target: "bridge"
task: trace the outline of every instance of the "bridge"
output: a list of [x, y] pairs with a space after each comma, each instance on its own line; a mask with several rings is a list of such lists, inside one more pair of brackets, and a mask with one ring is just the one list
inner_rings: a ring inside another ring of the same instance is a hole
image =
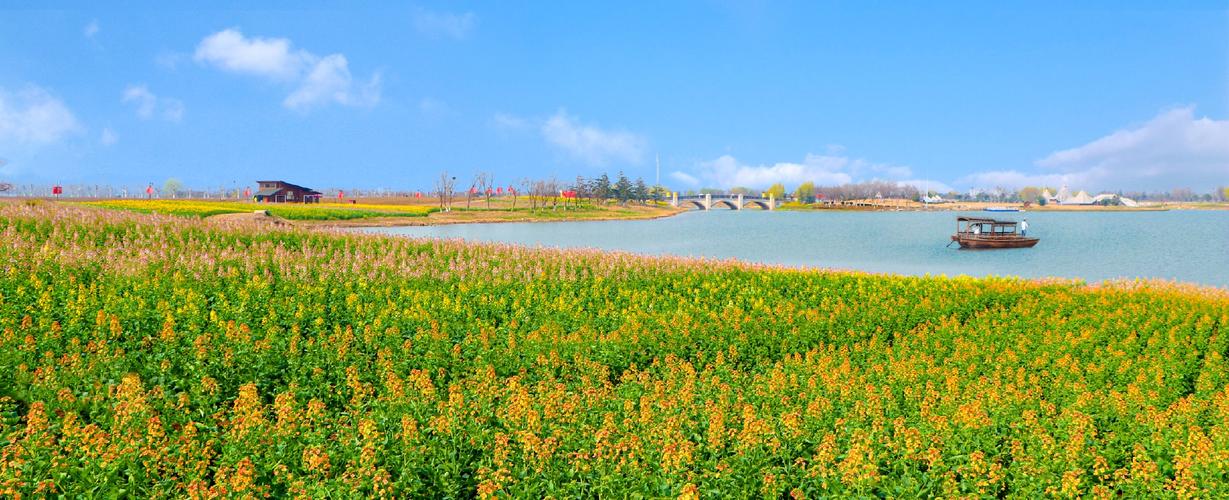
[[680, 196], [676, 193], [672, 193], [671, 200], [671, 207], [691, 206], [703, 210], [709, 210], [722, 206], [735, 210], [740, 210], [750, 207], [754, 207], [764, 210], [774, 210], [779, 204], [773, 195], [766, 197], [749, 196], [741, 194], [721, 195], [704, 194], [700, 195]]

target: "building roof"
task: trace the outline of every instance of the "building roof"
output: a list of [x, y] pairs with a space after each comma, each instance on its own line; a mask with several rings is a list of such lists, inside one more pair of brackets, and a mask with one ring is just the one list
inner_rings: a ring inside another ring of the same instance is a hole
[[282, 190], [282, 188], [266, 188], [258, 191], [254, 196], [270, 196], [274, 195]]
[[[313, 189], [279, 180], [258, 180], [257, 183], [275, 183], [280, 185], [282, 189], [291, 189], [305, 192], [305, 195], [322, 195], [323, 193], [313, 190]], [[263, 193], [267, 195], [272, 193], [266, 193], [264, 192], [269, 189], [273, 189], [273, 192], [277, 192], [278, 188], [265, 188], [256, 194], [260, 195]]]

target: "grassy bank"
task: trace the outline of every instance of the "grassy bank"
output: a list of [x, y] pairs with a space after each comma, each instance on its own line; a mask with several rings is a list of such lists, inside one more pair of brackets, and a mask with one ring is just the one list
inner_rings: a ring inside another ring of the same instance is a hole
[[144, 213], [153, 213], [183, 216], [204, 217], [216, 215], [240, 213], [250, 213], [257, 210], [266, 210], [275, 216], [291, 220], [324, 221], [350, 220], [381, 217], [423, 217], [438, 209], [426, 206], [381, 204], [360, 204], [323, 203], [307, 204], [281, 203], [259, 203], [192, 200], [149, 200], [116, 199], [109, 200], [77, 202], [82, 205]]
[[519, 206], [505, 198], [491, 204], [473, 203], [467, 208], [458, 202], [450, 212], [443, 212], [430, 200], [416, 202], [406, 198], [380, 198], [353, 203], [325, 203], [309, 204], [233, 202], [198, 200], [142, 200], [124, 199], [72, 202], [79, 205], [144, 213], [153, 213], [203, 218], [217, 215], [248, 214], [258, 210], [267, 210], [274, 216], [307, 224], [320, 225], [368, 226], [377, 225], [426, 225], [483, 222], [538, 222], [572, 220], [606, 220], [658, 218], [675, 214], [680, 210], [662, 206], [630, 204], [625, 206], [616, 204], [540, 207], [532, 210], [528, 200], [520, 200]]
[[1218, 290], [1137, 283], [1088, 287], [1066, 282], [902, 277], [778, 269], [733, 263], [413, 240], [239, 224], [205, 225], [193, 219], [52, 205], [0, 204], [0, 229], [7, 246], [0, 263], [0, 495], [124, 496], [269, 495], [436, 497], [511, 496], [935, 496], [1223, 496], [1229, 493], [1229, 296]]

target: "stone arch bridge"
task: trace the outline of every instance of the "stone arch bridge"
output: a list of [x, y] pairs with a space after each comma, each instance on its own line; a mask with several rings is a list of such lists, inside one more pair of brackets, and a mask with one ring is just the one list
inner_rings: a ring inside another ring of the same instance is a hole
[[734, 210], [740, 210], [751, 207], [766, 210], [773, 210], [779, 206], [779, 202], [771, 194], [767, 197], [750, 196], [741, 194], [721, 195], [714, 196], [710, 194], [683, 196], [673, 193], [671, 197], [671, 207], [693, 207], [703, 210], [709, 210], [720, 207], [724, 207]]

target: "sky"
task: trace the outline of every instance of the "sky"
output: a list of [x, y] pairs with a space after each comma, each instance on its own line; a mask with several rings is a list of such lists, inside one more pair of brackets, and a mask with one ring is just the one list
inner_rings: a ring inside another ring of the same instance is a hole
[[215, 2], [209, 7], [177, 7], [158, 2], [11, 2], [0, 8], [0, 182], [143, 185], [173, 178], [197, 188], [250, 186], [258, 179], [281, 179], [318, 188], [349, 187], [430, 190], [443, 170], [464, 180], [486, 171], [500, 184], [553, 176], [562, 180], [623, 172], [651, 183], [657, 179], [673, 189], [763, 187], [775, 182], [833, 184], [871, 180], [898, 181], [937, 191], [1041, 185], [1097, 190], [1209, 190], [1229, 183], [1229, 2], [947, 3], [714, 1], [345, 3], [341, 2]]

